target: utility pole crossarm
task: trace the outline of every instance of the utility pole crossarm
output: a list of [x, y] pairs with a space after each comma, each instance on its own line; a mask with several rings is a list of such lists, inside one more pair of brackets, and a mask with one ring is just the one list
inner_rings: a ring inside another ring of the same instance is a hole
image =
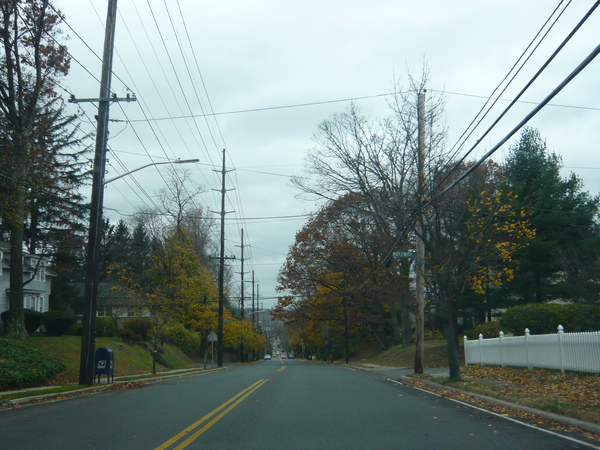
[[131, 95], [129, 94], [125, 97], [117, 97], [115, 93], [111, 97], [93, 98], [76, 98], [74, 94], [72, 94], [68, 100], [69, 103], [73, 103], [96, 102], [122, 102], [120, 101], [130, 102], [137, 101], [135, 94]]

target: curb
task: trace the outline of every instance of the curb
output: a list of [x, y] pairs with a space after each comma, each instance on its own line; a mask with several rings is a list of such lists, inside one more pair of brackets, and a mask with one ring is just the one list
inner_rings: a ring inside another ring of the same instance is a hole
[[[515, 409], [525, 412], [538, 415], [542, 417], [564, 423], [581, 429], [588, 432], [600, 435], [600, 426], [595, 424], [541, 410], [512, 403], [502, 400], [475, 393], [468, 392], [455, 388], [445, 386], [423, 379], [419, 379], [417, 380], [433, 388], [463, 393], [462, 394]], [[410, 377], [402, 376], [399, 379], [409, 381], [414, 381], [415, 379]]]
[[[446, 386], [424, 379], [418, 379], [402, 375], [395, 379], [389, 377], [382, 373], [387, 379], [394, 381], [419, 381], [433, 388], [450, 391], [459, 392], [465, 395], [519, 410], [525, 412], [534, 414], [579, 428], [584, 431], [600, 435], [600, 425], [595, 424], [537, 409], [516, 404], [479, 394], [465, 391], [455, 388]], [[355, 366], [351, 364], [343, 364], [343, 366], [350, 367], [354, 369], [373, 372], [379, 372], [369, 367], [361, 366]], [[431, 393], [435, 395], [432, 391]]]

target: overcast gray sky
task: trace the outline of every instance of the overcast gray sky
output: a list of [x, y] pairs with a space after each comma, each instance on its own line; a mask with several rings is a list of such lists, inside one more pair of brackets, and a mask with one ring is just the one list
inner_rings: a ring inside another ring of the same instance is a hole
[[[401, 87], [407, 87], [406, 68], [419, 75], [425, 60], [430, 72], [429, 90], [445, 92], [448, 142], [453, 144], [558, 5], [566, 10], [502, 97], [511, 100], [591, 7], [594, 0], [557, 1], [405, 0], [325, 0], [289, 1], [119, 0], [112, 89], [120, 98], [133, 91], [138, 102], [113, 104], [111, 111], [111, 133], [107, 179], [151, 162], [199, 157], [201, 164], [184, 166], [207, 191], [198, 198], [197, 203], [217, 212], [220, 208], [220, 180], [221, 149], [227, 152], [227, 184], [227, 221], [226, 242], [227, 254], [240, 256], [240, 229], [245, 229], [246, 257], [245, 270], [254, 270], [266, 308], [275, 303], [276, 275], [296, 234], [316, 206], [296, 199], [288, 177], [302, 174], [304, 160], [318, 124], [335, 113], [344, 111], [352, 98], [366, 116], [375, 119], [385, 117], [393, 80], [399, 78]], [[599, 58], [590, 65], [529, 124], [540, 130], [550, 149], [562, 156], [566, 174], [572, 170], [584, 180], [585, 189], [595, 195], [600, 192]], [[63, 86], [78, 97], [97, 97], [108, 0], [54, 0], [72, 29], [65, 28], [74, 64]], [[539, 102], [553, 89], [599, 44], [600, 14], [597, 10], [523, 98], [527, 102]], [[113, 223], [129, 216], [164, 185], [165, 164], [143, 170], [110, 184], [105, 193], [105, 213]], [[530, 103], [519, 103], [482, 143], [473, 156], [479, 157], [493, 146], [535, 106]], [[501, 111], [498, 107], [467, 144], [467, 149]], [[78, 105], [91, 119], [96, 112], [94, 104]], [[499, 161], [506, 155], [508, 145], [493, 157]], [[241, 271], [237, 261], [233, 270]]]

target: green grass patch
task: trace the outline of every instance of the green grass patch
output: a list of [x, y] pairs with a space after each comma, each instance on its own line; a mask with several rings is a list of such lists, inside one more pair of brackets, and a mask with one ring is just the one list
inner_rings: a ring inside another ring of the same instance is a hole
[[[369, 359], [368, 362], [371, 363], [386, 366], [403, 367], [414, 368], [415, 350], [415, 346], [411, 345], [406, 347], [399, 346], [395, 346]], [[444, 340], [424, 341], [424, 367], [428, 368], [447, 367], [448, 363], [446, 344]], [[464, 352], [459, 351], [459, 362], [464, 365]]]
[[[77, 384], [79, 372], [81, 345], [81, 337], [75, 336], [61, 336], [59, 337], [34, 337], [25, 341], [11, 341], [17, 343], [23, 343], [39, 352], [43, 352], [45, 357], [40, 356], [36, 359], [45, 360], [50, 359], [58, 361], [62, 369], [40, 377], [28, 384], [7, 383], [2, 389], [9, 387], [16, 388], [28, 386]], [[114, 351], [115, 365], [114, 377], [133, 375], [148, 374], [152, 369], [152, 360], [146, 344], [142, 345], [122, 342], [120, 338], [102, 338], [96, 338], [96, 349], [102, 347], [110, 348]], [[163, 364], [157, 363], [156, 368], [158, 372], [174, 369], [182, 369], [199, 367], [178, 348], [165, 343], [161, 348], [160, 356]], [[12, 354], [4, 357], [0, 356], [0, 374], [4, 373], [3, 364], [9, 364], [18, 372], [22, 372], [25, 366], [19, 363], [15, 365], [17, 354]], [[0, 349], [6, 347], [0, 342]]]

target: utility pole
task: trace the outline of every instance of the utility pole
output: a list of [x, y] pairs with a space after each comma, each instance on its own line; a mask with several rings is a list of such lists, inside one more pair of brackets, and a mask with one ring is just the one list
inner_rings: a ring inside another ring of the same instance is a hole
[[349, 299], [349, 296], [348, 292], [344, 292], [343, 297], [343, 305], [344, 319], [345, 341], [345, 361], [347, 365], [349, 362], [349, 339], [348, 322], [347, 307]]
[[255, 327], [255, 317], [254, 319], [255, 313], [255, 289], [254, 291], [255, 281], [254, 277], [255, 273], [253, 269], [252, 271], [252, 281], [251, 279], [252, 287], [252, 324], [254, 329]]
[[[241, 245], [238, 247], [241, 247], [241, 285], [240, 302], [241, 316], [242, 322], [244, 319], [244, 303], [245, 299], [244, 294], [244, 260], [245, 262], [244, 253], [244, 231], [242, 228], [241, 233]], [[240, 359], [241, 363], [244, 363], [245, 356], [244, 349], [244, 342], [243, 337], [240, 346]]]
[[109, 0], [106, 25], [100, 91], [99, 98], [77, 100], [73, 95], [68, 101], [73, 103], [84, 102], [98, 102], [97, 127], [91, 198], [90, 222], [86, 260], [84, 296], [84, 313], [82, 323], [82, 335], [80, 361], [79, 384], [84, 385], [93, 385], [94, 379], [95, 329], [97, 309], [98, 283], [98, 250], [102, 220], [104, 185], [103, 181], [105, 169], [108, 132], [109, 106], [112, 101], [136, 101], [135, 97], [118, 98], [111, 95], [111, 78], [117, 7], [117, 0]]
[[227, 171], [225, 167], [225, 149], [223, 149], [223, 157], [221, 173], [222, 177], [222, 185], [220, 190], [221, 194], [221, 209], [220, 213], [221, 219], [220, 224], [221, 228], [220, 233], [220, 250], [219, 263], [218, 286], [219, 295], [218, 310], [217, 354], [217, 367], [223, 367], [223, 352], [224, 348], [223, 335], [223, 321], [224, 299], [224, 275], [225, 259], [235, 259], [235, 257], [226, 258], [225, 255], [225, 196], [227, 191], [225, 187], [226, 175]]
[[424, 162], [425, 140], [425, 120], [424, 107], [426, 90], [420, 90], [417, 95], [418, 145], [418, 160], [417, 201], [418, 213], [415, 231], [417, 236], [416, 241], [416, 253], [415, 257], [416, 275], [415, 292], [416, 302], [415, 325], [415, 353], [414, 374], [423, 374], [424, 342], [424, 257], [425, 256], [423, 236], [423, 213], [422, 206], [424, 198]]

